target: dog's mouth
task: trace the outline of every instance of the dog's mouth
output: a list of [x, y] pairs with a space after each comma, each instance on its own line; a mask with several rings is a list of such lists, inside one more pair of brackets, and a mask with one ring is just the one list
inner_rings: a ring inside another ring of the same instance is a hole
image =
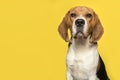
[[81, 38], [86, 39], [88, 37], [85, 37], [84, 33], [81, 31], [77, 31], [75, 35], [73, 36], [75, 40], [76, 39]]

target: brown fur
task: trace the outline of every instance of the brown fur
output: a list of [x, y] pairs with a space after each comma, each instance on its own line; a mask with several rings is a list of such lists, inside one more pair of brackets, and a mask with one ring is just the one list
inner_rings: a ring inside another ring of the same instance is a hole
[[92, 31], [91, 42], [97, 42], [102, 36], [104, 32], [104, 30], [100, 21], [101, 20], [99, 20], [97, 15], [95, 15], [95, 26], [94, 26]]
[[[72, 29], [72, 24], [75, 18], [76, 17], [71, 17], [70, 14], [73, 13], [77, 14], [77, 17], [81, 15], [85, 17], [87, 21], [88, 25], [87, 30], [88, 31], [84, 34], [85, 36], [86, 37], [91, 34], [91, 37], [90, 42], [97, 42], [101, 37], [104, 31], [103, 32], [103, 28], [101, 24], [99, 19], [98, 18], [98, 17], [95, 12], [91, 9], [87, 7], [80, 6], [76, 6], [78, 7], [71, 8], [67, 13], [63, 19], [60, 25], [59, 24], [58, 30], [62, 38], [67, 42], [69, 42], [70, 41], [68, 35], [68, 30], [69, 28], [72, 34], [71, 27]], [[86, 18], [86, 16], [84, 16], [88, 13], [91, 13], [92, 15], [92, 17], [90, 18]]]
[[66, 14], [58, 28], [58, 30], [62, 38], [67, 42], [69, 42], [68, 32], [68, 28], [70, 28], [72, 24], [71, 25], [71, 21], [69, 17], [69, 10], [67, 14]]

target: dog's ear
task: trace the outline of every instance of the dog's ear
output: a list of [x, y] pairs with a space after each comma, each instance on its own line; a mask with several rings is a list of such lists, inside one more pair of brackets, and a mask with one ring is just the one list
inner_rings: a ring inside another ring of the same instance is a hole
[[90, 42], [97, 42], [102, 36], [104, 32], [103, 26], [102, 25], [97, 15], [97, 14], [94, 13], [94, 21], [93, 19], [94, 23], [94, 26], [92, 32], [91, 38]]
[[67, 13], [60, 24], [58, 28], [58, 31], [62, 38], [67, 42], [69, 42], [68, 29], [70, 28], [71, 24], [70, 16], [69, 15], [70, 11], [67, 12]]

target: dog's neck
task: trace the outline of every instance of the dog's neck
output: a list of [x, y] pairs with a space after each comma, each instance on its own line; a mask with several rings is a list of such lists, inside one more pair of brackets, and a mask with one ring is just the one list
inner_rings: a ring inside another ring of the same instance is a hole
[[93, 47], [97, 47], [97, 43], [91, 43], [90, 40], [90, 36], [89, 36], [86, 38], [81, 37], [77, 38], [71, 38], [72, 46], [74, 46], [74, 48], [79, 49], [81, 48], [84, 49], [82, 48], [87, 49]]

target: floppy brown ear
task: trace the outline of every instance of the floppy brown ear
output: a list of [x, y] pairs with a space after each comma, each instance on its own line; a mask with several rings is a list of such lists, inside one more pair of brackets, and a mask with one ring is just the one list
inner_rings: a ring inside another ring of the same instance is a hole
[[69, 42], [68, 31], [68, 30], [70, 27], [70, 23], [69, 12], [68, 12], [63, 19], [58, 28], [58, 31], [62, 38], [67, 42]]
[[97, 42], [102, 36], [104, 32], [103, 26], [102, 25], [97, 15], [95, 13], [94, 21], [95, 19], [95, 27], [94, 25], [91, 37], [91, 42]]

